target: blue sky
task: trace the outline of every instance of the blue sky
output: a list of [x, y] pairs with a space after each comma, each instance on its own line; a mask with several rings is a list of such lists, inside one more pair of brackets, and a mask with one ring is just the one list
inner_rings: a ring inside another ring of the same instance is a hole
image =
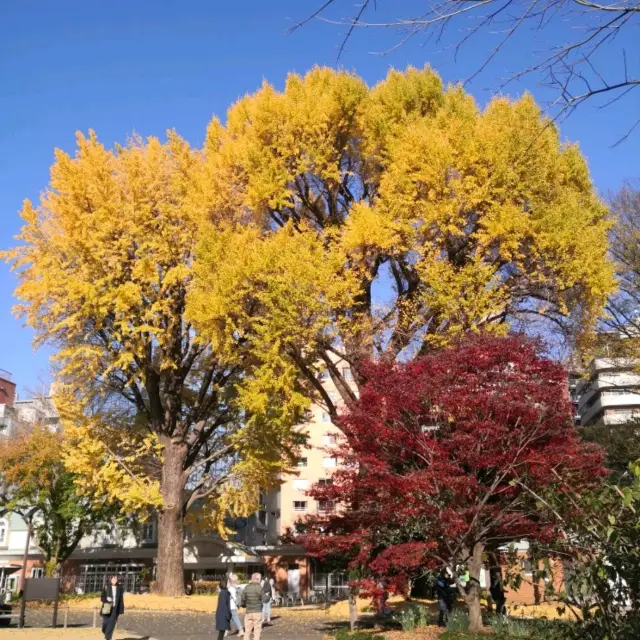
[[[223, 117], [228, 106], [239, 97], [258, 88], [264, 78], [280, 88], [288, 71], [303, 73], [315, 64], [345, 67], [357, 71], [370, 84], [382, 79], [390, 66], [398, 68], [429, 63], [450, 83], [469, 76], [500, 35], [486, 34], [469, 42], [455, 63], [449, 46], [459, 34], [452, 31], [442, 45], [418, 39], [386, 56], [369, 53], [383, 50], [395, 42], [392, 32], [361, 30], [354, 36], [340, 60], [335, 60], [344, 28], [317, 21], [288, 36], [286, 29], [316, 6], [320, 0], [237, 0], [233, 3], [211, 0], [113, 0], [103, 3], [69, 0], [25, 0], [3, 3], [0, 22], [0, 247], [6, 248], [21, 226], [17, 213], [24, 198], [36, 199], [46, 184], [55, 146], [72, 152], [75, 131], [93, 128], [105, 144], [121, 141], [134, 130], [143, 135], [163, 135], [166, 129], [174, 127], [193, 144], [201, 144], [207, 122], [214, 113]], [[618, 148], [610, 148], [638, 117], [640, 92], [603, 111], [587, 104], [561, 125], [562, 137], [579, 143], [588, 159], [597, 188], [604, 193], [619, 186], [622, 179], [640, 176], [637, 157], [640, 132]], [[33, 352], [30, 331], [11, 315], [14, 279], [4, 264], [0, 268], [0, 367], [12, 372], [20, 390], [32, 389], [48, 376], [48, 351]], [[543, 45], [524, 31], [491, 66], [468, 87], [482, 105], [509, 72], [531, 64]], [[539, 78], [529, 77], [508, 89], [513, 96], [529, 89], [543, 103], [551, 94], [536, 84]], [[625, 40], [621, 40], [601, 54], [600, 63], [617, 69]], [[402, 5], [406, 16], [424, 3], [420, 0], [387, 3], [386, 7]], [[336, 18], [348, 15], [356, 2], [344, 1], [332, 12]], [[545, 38], [563, 37], [565, 26], [559, 21]], [[638, 48], [628, 35], [627, 51], [637, 63]]]

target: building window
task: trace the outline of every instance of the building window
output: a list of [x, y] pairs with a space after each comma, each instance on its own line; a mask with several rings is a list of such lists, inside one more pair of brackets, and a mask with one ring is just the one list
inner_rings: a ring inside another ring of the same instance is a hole
[[142, 524], [141, 533], [141, 537], [143, 542], [155, 542], [155, 522], [150, 521]]
[[523, 571], [525, 575], [532, 575], [532, 564], [530, 560], [526, 558], [522, 558], [520, 563], [522, 571]]
[[351, 380], [352, 378], [352, 373], [350, 367], [343, 367], [341, 372], [344, 379], [345, 380]]
[[305, 457], [298, 459], [297, 467], [300, 468], [305, 468], [307, 467], [308, 459]]
[[41, 567], [32, 567], [31, 572], [31, 578], [39, 579], [44, 577], [44, 569]]
[[294, 501], [294, 511], [297, 512], [306, 512], [307, 510], [307, 502], [305, 501]]
[[332, 446], [337, 445], [337, 435], [335, 434], [327, 434], [323, 436], [323, 438], [325, 446]]
[[305, 479], [294, 479], [293, 484], [293, 485], [296, 490], [300, 490], [303, 491], [308, 489], [308, 481]]
[[331, 420], [330, 415], [326, 412], [322, 412], [322, 422], [328, 423], [332, 421]]
[[337, 466], [337, 458], [329, 456], [323, 458], [323, 467], [326, 468], [333, 468]]
[[334, 502], [331, 500], [319, 500], [318, 503], [318, 513], [329, 513], [334, 511]]
[[324, 370], [319, 372], [317, 378], [318, 376], [318, 380], [322, 381], [326, 381], [329, 380], [329, 373], [326, 369]]
[[8, 524], [6, 520], [0, 520], [0, 545], [4, 545], [7, 544], [8, 532]]
[[318, 484], [322, 487], [327, 487], [332, 485], [333, 483], [333, 479], [328, 479], [324, 478], [326, 479], [319, 479]]
[[257, 518], [258, 524], [263, 526], [266, 527], [267, 525], [267, 511], [265, 510], [259, 510], [257, 514]]

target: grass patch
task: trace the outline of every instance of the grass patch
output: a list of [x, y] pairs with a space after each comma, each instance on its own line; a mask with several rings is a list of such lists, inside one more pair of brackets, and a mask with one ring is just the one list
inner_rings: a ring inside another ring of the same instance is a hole
[[360, 631], [350, 632], [346, 629], [339, 629], [332, 637], [336, 640], [386, 640], [385, 636], [366, 631]]

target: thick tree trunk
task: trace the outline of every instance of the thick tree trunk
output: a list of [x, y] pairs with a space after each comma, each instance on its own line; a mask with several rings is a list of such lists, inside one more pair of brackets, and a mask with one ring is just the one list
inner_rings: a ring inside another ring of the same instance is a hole
[[480, 587], [480, 576], [483, 564], [482, 557], [485, 546], [481, 543], [476, 543], [473, 548], [471, 557], [467, 563], [470, 579], [465, 597], [469, 613], [469, 619], [470, 623], [469, 630], [472, 632], [482, 631], [483, 627], [482, 615], [480, 599], [481, 592]]
[[57, 559], [59, 558], [55, 557], [46, 561], [45, 566], [45, 577], [61, 577], [62, 571], [62, 562]]
[[161, 485], [161, 492], [163, 500], [163, 506], [158, 519], [158, 548], [157, 589], [160, 594], [168, 596], [184, 596], [184, 521], [182, 508], [183, 504], [184, 490], [183, 467], [186, 455], [186, 447], [183, 443], [176, 444], [167, 439], [163, 442], [164, 448], [164, 461]]
[[356, 594], [354, 589], [350, 587], [349, 592], [349, 608], [350, 628], [351, 632], [355, 631], [357, 620], [357, 613]]

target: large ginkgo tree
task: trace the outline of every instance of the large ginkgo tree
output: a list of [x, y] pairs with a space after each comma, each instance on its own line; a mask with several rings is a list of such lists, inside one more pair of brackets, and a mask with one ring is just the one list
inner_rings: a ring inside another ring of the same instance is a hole
[[[556, 329], [572, 342], [587, 339], [614, 283], [607, 255], [608, 211], [594, 189], [585, 160], [576, 145], [562, 142], [557, 127], [543, 116], [530, 94], [515, 100], [495, 97], [483, 109], [460, 87], [446, 87], [429, 67], [392, 72], [372, 89], [353, 73], [317, 67], [303, 77], [291, 73], [282, 92], [267, 84], [230, 107], [225, 125], [215, 118], [210, 124], [204, 150], [213, 205], [210, 228], [204, 230], [188, 313], [203, 334], [224, 329], [232, 336], [241, 326], [265, 363], [292, 363], [335, 418], [339, 403], [319, 384], [318, 371], [326, 368], [345, 402], [352, 402], [363, 379], [361, 363], [373, 357], [395, 360], [422, 355], [471, 330], [504, 334], [514, 324]], [[209, 300], [222, 293], [269, 310], [254, 321], [242, 315], [231, 318]], [[243, 229], [246, 239], [231, 244], [219, 234], [215, 221], [222, 215]]]

